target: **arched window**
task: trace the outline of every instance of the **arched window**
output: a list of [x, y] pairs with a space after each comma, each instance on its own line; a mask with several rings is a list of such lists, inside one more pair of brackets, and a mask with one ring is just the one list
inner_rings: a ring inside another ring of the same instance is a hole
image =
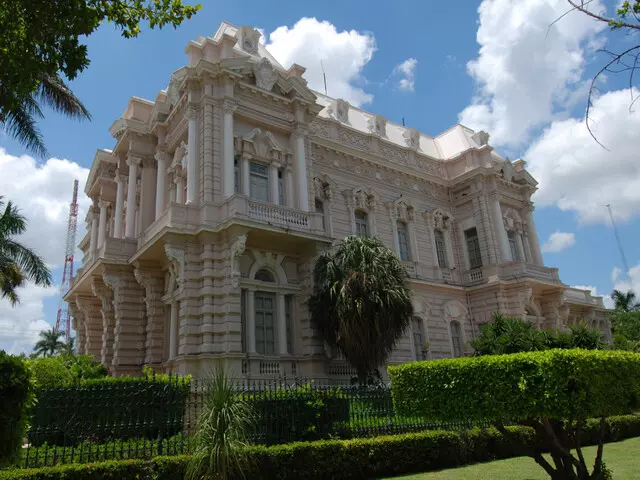
[[264, 282], [275, 283], [275, 279], [273, 274], [268, 270], [263, 268], [263, 269], [258, 270], [258, 271], [255, 275], [254, 279], [260, 281]]
[[454, 320], [450, 322], [450, 330], [453, 352], [452, 352], [454, 357], [462, 357], [462, 337], [461, 326], [459, 322]]

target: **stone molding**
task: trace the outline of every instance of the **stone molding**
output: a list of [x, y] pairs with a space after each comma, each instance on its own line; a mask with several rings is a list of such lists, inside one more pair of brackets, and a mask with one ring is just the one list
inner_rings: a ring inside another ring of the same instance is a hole
[[234, 241], [231, 246], [230, 250], [231, 272], [231, 276], [232, 286], [236, 289], [239, 285], [239, 279], [241, 276], [239, 261], [240, 257], [244, 254], [246, 247], [247, 235], [246, 233], [238, 236]]

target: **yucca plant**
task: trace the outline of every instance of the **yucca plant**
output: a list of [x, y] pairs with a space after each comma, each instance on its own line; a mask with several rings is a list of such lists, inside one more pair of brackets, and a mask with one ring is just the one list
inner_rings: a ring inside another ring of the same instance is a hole
[[254, 414], [249, 404], [242, 399], [234, 389], [231, 379], [224, 367], [218, 365], [211, 374], [205, 389], [202, 408], [195, 437], [195, 444], [193, 454], [187, 466], [185, 480], [200, 480], [211, 479], [224, 480], [243, 473], [249, 465], [249, 458], [246, 453], [247, 441], [247, 434], [254, 425]]

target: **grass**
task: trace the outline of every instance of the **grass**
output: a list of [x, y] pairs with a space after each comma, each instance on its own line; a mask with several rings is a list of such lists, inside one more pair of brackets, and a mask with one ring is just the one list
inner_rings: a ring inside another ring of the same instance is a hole
[[[509, 459], [490, 462], [452, 469], [407, 476], [395, 477], [394, 480], [501, 480], [549, 480], [548, 476], [541, 467], [537, 465], [533, 459], [525, 457]], [[603, 458], [608, 468], [612, 470], [614, 479], [623, 479], [627, 480], [640, 479], [640, 437], [614, 443], [610, 443], [605, 445]], [[595, 455], [596, 447], [588, 447], [584, 449], [587, 464], [592, 466]]]

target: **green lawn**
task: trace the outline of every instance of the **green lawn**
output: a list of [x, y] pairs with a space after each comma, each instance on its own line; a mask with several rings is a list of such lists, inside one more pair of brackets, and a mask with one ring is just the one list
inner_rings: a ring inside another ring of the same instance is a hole
[[[393, 479], [420, 480], [548, 480], [549, 478], [541, 467], [536, 464], [533, 459], [526, 457], [517, 458], [497, 461], [428, 473], [398, 477]], [[612, 470], [614, 480], [629, 480], [640, 479], [640, 438], [634, 438], [620, 442], [606, 444], [603, 457], [608, 467]], [[584, 449], [586, 460], [589, 465], [593, 464], [596, 448], [589, 447]]]

